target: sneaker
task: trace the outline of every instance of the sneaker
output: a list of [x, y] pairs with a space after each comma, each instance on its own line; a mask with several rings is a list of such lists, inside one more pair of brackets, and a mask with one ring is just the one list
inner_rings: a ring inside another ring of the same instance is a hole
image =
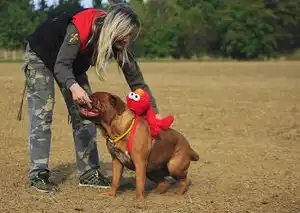
[[97, 188], [101, 188], [105, 189], [110, 188], [110, 180], [103, 175], [98, 169], [91, 169], [80, 176], [79, 181], [79, 186], [84, 186]]
[[49, 176], [50, 178], [49, 171], [47, 170], [42, 170], [38, 172], [38, 174], [33, 177], [30, 178], [30, 185], [36, 189], [37, 190], [44, 193], [48, 193], [57, 191], [57, 185], [49, 181]]

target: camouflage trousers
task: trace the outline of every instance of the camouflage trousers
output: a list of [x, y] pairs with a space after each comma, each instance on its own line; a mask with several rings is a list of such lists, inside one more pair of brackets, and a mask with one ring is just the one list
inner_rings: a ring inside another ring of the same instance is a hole
[[[44, 64], [34, 52], [33, 53], [28, 45], [25, 52], [25, 61], [24, 66], [25, 78], [27, 82], [27, 95], [29, 118], [29, 129], [28, 146], [30, 158], [30, 162], [29, 177], [33, 177], [41, 169], [48, 169], [52, 133], [51, 128], [55, 100], [54, 93], [54, 83], [55, 79], [52, 73]], [[99, 159], [96, 141], [96, 128], [93, 123], [80, 117], [78, 105], [73, 100], [70, 91], [63, 87], [59, 86], [61, 92], [64, 98], [68, 111], [71, 117], [74, 144], [75, 142], [76, 159], [78, 174], [79, 176], [90, 169], [99, 167]], [[90, 95], [91, 91], [87, 76], [88, 75], [84, 74], [76, 79], [76, 80], [81, 87]]]

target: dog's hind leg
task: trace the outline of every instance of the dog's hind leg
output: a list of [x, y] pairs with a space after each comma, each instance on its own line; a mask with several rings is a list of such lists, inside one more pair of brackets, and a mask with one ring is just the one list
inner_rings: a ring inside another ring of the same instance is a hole
[[154, 183], [158, 184], [156, 188], [153, 191], [160, 194], [165, 193], [169, 187], [170, 184], [169, 183], [166, 179], [165, 181], [165, 177], [169, 176], [169, 172], [167, 167], [166, 167], [164, 168], [163, 168], [149, 172], [147, 174], [147, 178], [154, 182]]
[[177, 190], [176, 191], [177, 194], [183, 194], [187, 191], [190, 184], [190, 181], [187, 179], [188, 169], [190, 165], [190, 160], [179, 158], [181, 157], [176, 157], [172, 159], [171, 159], [168, 164], [168, 168], [171, 176], [177, 181], [179, 182], [179, 185]]

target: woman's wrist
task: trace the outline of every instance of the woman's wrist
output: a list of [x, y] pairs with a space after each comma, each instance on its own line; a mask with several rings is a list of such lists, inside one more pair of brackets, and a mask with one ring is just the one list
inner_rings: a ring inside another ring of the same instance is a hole
[[74, 79], [69, 79], [66, 83], [66, 88], [71, 91], [71, 88], [74, 88], [75, 85], [79, 85], [78, 84]]

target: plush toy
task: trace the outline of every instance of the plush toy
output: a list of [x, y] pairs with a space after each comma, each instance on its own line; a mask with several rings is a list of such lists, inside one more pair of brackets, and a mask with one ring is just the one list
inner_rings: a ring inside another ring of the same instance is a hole
[[174, 118], [172, 115], [168, 115], [168, 116], [161, 119], [156, 119], [156, 114], [154, 110], [151, 105], [151, 100], [149, 94], [145, 91], [141, 89], [137, 89], [133, 92], [130, 92], [126, 97], [126, 101], [129, 109], [131, 109], [135, 114], [139, 116], [143, 116], [147, 121], [150, 127], [151, 131], [151, 135], [154, 136], [158, 135], [160, 133], [161, 129], [166, 130], [170, 127], [174, 120]]

